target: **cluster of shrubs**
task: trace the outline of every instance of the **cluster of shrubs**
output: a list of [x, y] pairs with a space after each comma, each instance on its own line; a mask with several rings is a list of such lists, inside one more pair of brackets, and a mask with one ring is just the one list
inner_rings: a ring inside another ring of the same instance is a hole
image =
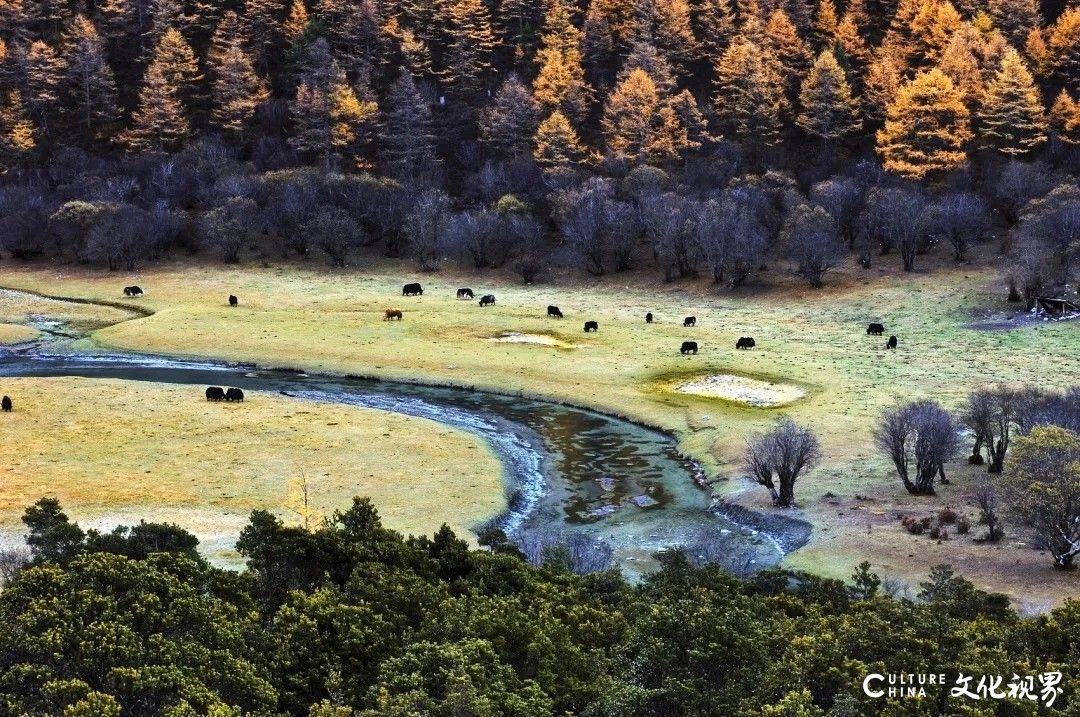
[[957, 534], [962, 535], [968, 534], [970, 530], [970, 522], [967, 516], [959, 514], [949, 506], [938, 512], [937, 516], [919, 516], [904, 514], [898, 515], [902, 525], [910, 534], [917, 535], [928, 534], [931, 539], [943, 541], [949, 539], [949, 526], [953, 526]]

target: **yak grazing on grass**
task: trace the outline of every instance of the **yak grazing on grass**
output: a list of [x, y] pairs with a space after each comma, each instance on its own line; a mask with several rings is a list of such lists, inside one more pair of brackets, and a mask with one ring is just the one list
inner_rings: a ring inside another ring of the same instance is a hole
[[12, 401], [10, 397], [5, 394], [0, 402], [0, 408], [5, 412], [11, 412], [13, 406]]
[[490, 295], [483, 295], [479, 301], [479, 305], [482, 307], [486, 306], [495, 305], [496, 301], [496, 296], [488, 294]]
[[684, 327], [692, 327], [696, 326], [696, 316], [689, 316], [684, 318]]
[[225, 393], [224, 400], [234, 402], [242, 402], [244, 399], [244, 394], [242, 390], [238, 388], [229, 388]]
[[896, 349], [897, 347], [898, 341], [896, 336], [892, 334], [889, 338], [886, 344], [886, 349]]
[[653, 315], [651, 312], [647, 312], [645, 316], [645, 320], [647, 324], [649, 324], [653, 323]]
[[124, 296], [133, 297], [142, 296], [144, 292], [139, 286], [128, 286], [123, 289]]
[[563, 318], [563, 315], [559, 307], [550, 304], [547, 308], [547, 316], [550, 318]]
[[238, 305], [238, 300], [237, 296], [233, 295], [228, 296], [229, 305], [233, 307], [234, 307]]
[[753, 349], [756, 345], [756, 340], [752, 337], [742, 337], [738, 339], [736, 345], [736, 349]]
[[221, 387], [211, 386], [206, 389], [205, 393], [207, 401], [220, 401], [225, 399], [225, 392]]
[[686, 355], [684, 354], [692, 353], [696, 355], [698, 351], [698, 346], [697, 342], [693, 341], [684, 341], [681, 346], [680, 353]]
[[408, 283], [403, 286], [402, 295], [405, 296], [423, 296], [423, 289], [421, 283]]
[[459, 299], [474, 299], [474, 294], [472, 288], [459, 288], [456, 293], [456, 297]]
[[595, 321], [586, 321], [584, 325], [584, 331], [587, 332], [593, 331], [592, 332], [598, 331], [598, 323]]
[[880, 323], [869, 323], [867, 330], [867, 335], [882, 335], [884, 331], [884, 326]]
[[403, 314], [401, 310], [397, 309], [384, 309], [384, 321], [397, 320], [402, 320]]

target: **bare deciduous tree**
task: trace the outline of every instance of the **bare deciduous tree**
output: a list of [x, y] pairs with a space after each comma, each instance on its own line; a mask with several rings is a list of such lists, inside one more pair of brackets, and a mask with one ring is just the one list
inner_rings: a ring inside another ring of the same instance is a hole
[[318, 248], [328, 255], [334, 267], [344, 267], [347, 254], [350, 248], [364, 243], [365, 232], [355, 219], [346, 211], [337, 207], [323, 205], [317, 210], [309, 220], [302, 225], [301, 231], [309, 235]]
[[991, 481], [985, 477], [977, 483], [973, 498], [980, 511], [980, 520], [987, 525], [988, 530], [985, 540], [989, 542], [996, 542], [1004, 536], [1004, 532], [1000, 524], [998, 513], [998, 500], [997, 493]]
[[952, 245], [955, 262], [966, 262], [969, 248], [972, 244], [982, 240], [992, 227], [986, 201], [976, 194], [966, 191], [959, 191], [945, 194], [927, 207], [920, 218], [923, 233], [937, 237], [943, 237]]
[[914, 495], [935, 495], [935, 482], [939, 477], [945, 481], [944, 465], [955, 453], [958, 441], [955, 425], [951, 416], [941, 405], [934, 401], [922, 400], [898, 406], [886, 411], [874, 431], [875, 442], [890, 458], [907, 491]]
[[445, 193], [436, 189], [426, 189], [419, 192], [406, 216], [405, 223], [405, 234], [408, 238], [410, 249], [421, 271], [437, 271], [441, 261], [447, 250], [448, 234], [447, 230], [450, 199]]
[[812, 469], [821, 458], [820, 444], [811, 429], [797, 425], [792, 419], [786, 417], [781, 419], [767, 432], [748, 437], [745, 461], [755, 481], [769, 490], [774, 504], [778, 507], [791, 507], [794, 503], [794, 487], [797, 480], [804, 471]]
[[960, 420], [974, 433], [975, 442], [968, 462], [979, 465], [983, 463], [982, 454], [985, 450], [988, 473], [1000, 473], [1009, 447], [1011, 433], [1016, 424], [1019, 396], [1017, 392], [1007, 386], [1000, 385], [992, 388], [979, 389], [971, 393]]
[[803, 204], [794, 209], [789, 215], [781, 235], [788, 257], [796, 263], [796, 272], [814, 288], [820, 288], [823, 284], [824, 275], [843, 260], [845, 252], [842, 244], [839, 240], [835, 221], [822, 207]]

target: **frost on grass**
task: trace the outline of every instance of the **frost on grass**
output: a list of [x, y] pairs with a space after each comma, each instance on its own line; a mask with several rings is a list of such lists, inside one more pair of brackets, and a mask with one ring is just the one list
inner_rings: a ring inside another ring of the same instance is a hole
[[784, 405], [802, 398], [807, 394], [802, 388], [791, 384], [777, 383], [728, 374], [714, 374], [675, 385], [675, 391], [694, 395], [727, 400], [755, 407], [772, 407]]

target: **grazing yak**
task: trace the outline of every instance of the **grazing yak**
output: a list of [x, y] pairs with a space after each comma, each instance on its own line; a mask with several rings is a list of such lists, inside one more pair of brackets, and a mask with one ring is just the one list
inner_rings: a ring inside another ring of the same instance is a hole
[[459, 288], [456, 293], [456, 297], [459, 299], [474, 299], [474, 294], [472, 288]]
[[698, 351], [698, 346], [697, 342], [693, 341], [684, 341], [681, 346], [680, 353], [686, 355], [684, 354], [692, 353], [696, 355]]
[[563, 318], [563, 315], [559, 307], [550, 304], [547, 308], [547, 316], [550, 318]]
[[756, 340], [752, 337], [740, 337], [736, 344], [736, 349], [753, 349], [756, 345]]
[[403, 314], [401, 310], [397, 309], [384, 309], [384, 321], [398, 320], [402, 320]]
[[225, 393], [224, 401], [243, 402], [244, 398], [244, 394], [242, 390], [238, 388], [229, 388]]
[[219, 401], [224, 400], [226, 395], [225, 392], [221, 387], [211, 386], [206, 389], [205, 393], [207, 401]]
[[684, 318], [684, 327], [692, 327], [696, 326], [696, 316], [689, 316]]
[[598, 331], [598, 325], [597, 321], [586, 321], [584, 325], [584, 330], [586, 333], [591, 331], [594, 332]]
[[886, 349], [896, 349], [897, 347], [898, 341], [896, 336], [892, 334], [889, 338], [886, 344]]
[[883, 334], [884, 330], [883, 324], [879, 323], [869, 323], [867, 330], [867, 335], [874, 335], [879, 336]]
[[402, 295], [405, 296], [423, 296], [423, 289], [421, 283], [408, 283], [403, 286]]
[[142, 296], [144, 292], [139, 286], [128, 286], [123, 289], [124, 296], [133, 297]]
[[234, 307], [238, 305], [238, 298], [234, 295], [229, 295], [228, 300], [230, 307]]
[[481, 297], [479, 301], [479, 306], [483, 307], [497, 304], [496, 303], [496, 296], [489, 294]]
[[653, 315], [651, 312], [647, 312], [645, 316], [645, 320], [647, 324], [649, 324], [653, 323]]
[[13, 406], [12, 401], [10, 397], [5, 394], [0, 401], [0, 408], [2, 408], [3, 412], [11, 412]]

